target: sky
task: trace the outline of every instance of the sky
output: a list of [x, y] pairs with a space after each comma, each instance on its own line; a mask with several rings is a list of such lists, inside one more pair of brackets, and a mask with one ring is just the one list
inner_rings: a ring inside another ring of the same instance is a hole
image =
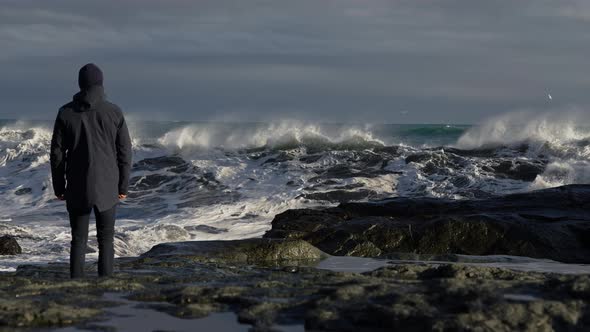
[[507, 0], [503, 1], [443, 0], [197, 0], [105, 0], [97, 1], [65, 0], [0, 0], [0, 118], [33, 119], [53, 119], [59, 107], [69, 101], [77, 89], [77, 71], [84, 63], [93, 62], [104, 70], [106, 95], [131, 117], [149, 120], [270, 121], [285, 119], [331, 122], [411, 123], [476, 123], [496, 114], [517, 111], [557, 113], [570, 109], [590, 111], [590, 0]]

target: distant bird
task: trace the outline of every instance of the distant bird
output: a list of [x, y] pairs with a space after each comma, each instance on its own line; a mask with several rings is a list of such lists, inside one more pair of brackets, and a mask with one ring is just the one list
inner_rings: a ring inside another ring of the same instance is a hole
[[547, 93], [549, 94], [547, 95], [549, 100], [551, 101], [553, 99], [551, 95], [552, 94]]

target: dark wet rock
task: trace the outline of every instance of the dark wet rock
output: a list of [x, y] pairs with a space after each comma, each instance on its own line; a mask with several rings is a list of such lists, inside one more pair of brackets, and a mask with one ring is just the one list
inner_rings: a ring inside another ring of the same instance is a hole
[[24, 187], [26, 188], [21, 188], [15, 191], [15, 195], [23, 195], [32, 193], [32, 188]]
[[[364, 283], [349, 284], [334, 291], [330, 296], [316, 302], [316, 308], [306, 320], [306, 328], [313, 330], [342, 331], [355, 331], [357, 326], [363, 326], [363, 330], [379, 331], [394, 330], [429, 331], [489, 331], [539, 330], [553, 331], [582, 330], [588, 323], [583, 302], [578, 296], [567, 296], [563, 298], [556, 294], [545, 294], [534, 293], [533, 289], [543, 289], [543, 276], [538, 274], [517, 274], [502, 269], [484, 268], [455, 265], [443, 265], [439, 267], [398, 265], [381, 269], [367, 274], [382, 280], [397, 280], [418, 281], [418, 285], [407, 283], [405, 291], [390, 284], [383, 284], [379, 287], [371, 287]], [[532, 293], [536, 296], [525, 296]]]
[[68, 305], [64, 305], [54, 302], [29, 300], [29, 301], [18, 299], [4, 299], [0, 301], [0, 323], [5, 327], [33, 327], [56, 326], [70, 325], [79, 321], [97, 316], [102, 312], [100, 310], [92, 308], [81, 308], [74, 304]]
[[265, 238], [287, 238], [302, 239], [311, 243], [327, 253], [337, 255], [372, 256], [403, 252], [426, 254], [456, 254], [485, 255], [500, 254], [544, 258], [565, 262], [590, 263], [590, 185], [573, 185], [532, 192], [478, 200], [452, 200], [425, 198], [396, 198], [374, 203], [345, 203], [336, 208], [290, 210], [276, 216], [272, 223], [272, 229], [265, 234]]
[[506, 178], [530, 182], [535, 180], [538, 175], [543, 173], [545, 169], [545, 164], [541, 162], [537, 161], [504, 160], [490, 167], [496, 176], [504, 177]]
[[[202, 318], [214, 312], [234, 311], [240, 322], [252, 325], [253, 331], [272, 331], [274, 326], [288, 324], [305, 325], [305, 330], [320, 331], [477, 331], [481, 330], [506, 331], [522, 330], [539, 331], [584, 331], [590, 327], [588, 300], [590, 296], [590, 278], [585, 275], [561, 275], [516, 271], [498, 268], [455, 264], [394, 264], [366, 273], [338, 273], [302, 265], [286, 265], [282, 267], [237, 264], [233, 259], [208, 262], [187, 259], [185, 248], [170, 244], [171, 251], [142, 258], [121, 258], [116, 260], [116, 272], [113, 278], [68, 280], [68, 264], [54, 264], [42, 266], [22, 266], [14, 273], [0, 273], [0, 322], [5, 329], [26, 328], [51, 328], [73, 325], [80, 329], [90, 329], [99, 320], [103, 326], [114, 315], [103, 310], [119, 304], [117, 298], [124, 296], [137, 305], [187, 319]], [[150, 317], [139, 317], [149, 324]], [[104, 298], [105, 293], [118, 295]]]
[[6, 235], [0, 237], [0, 255], [15, 255], [20, 254], [22, 253], [22, 249], [19, 244], [15, 238], [11, 236]]
[[141, 256], [143, 258], [161, 257], [171, 255], [178, 256], [182, 256], [194, 262], [213, 262], [218, 261], [227, 262], [262, 263], [280, 261], [317, 261], [325, 257], [325, 254], [305, 241], [295, 240], [253, 239], [245, 239], [247, 240], [223, 241], [200, 241], [188, 242], [168, 243], [156, 245], [149, 251]]
[[314, 200], [318, 200], [343, 203], [344, 202], [356, 201], [366, 199], [377, 195], [374, 191], [364, 189], [355, 191], [343, 190], [334, 190], [323, 192], [309, 193], [299, 196], [307, 199]]
[[484, 199], [491, 198], [495, 196], [494, 194], [480, 189], [469, 189], [469, 191], [464, 193], [465, 197], [472, 199]]

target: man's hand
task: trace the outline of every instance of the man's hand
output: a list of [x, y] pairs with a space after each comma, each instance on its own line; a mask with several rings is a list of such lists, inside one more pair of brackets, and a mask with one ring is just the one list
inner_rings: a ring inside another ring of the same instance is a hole
[[65, 200], [65, 195], [64, 194], [56, 196], [57, 199], [63, 201]]
[[120, 200], [125, 199], [127, 198], [127, 194], [119, 194], [118, 197]]

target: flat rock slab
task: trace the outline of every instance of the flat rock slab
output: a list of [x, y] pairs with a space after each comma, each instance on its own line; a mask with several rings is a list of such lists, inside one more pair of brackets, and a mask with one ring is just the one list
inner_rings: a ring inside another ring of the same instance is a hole
[[371, 257], [376, 257], [401, 252], [421, 254], [509, 255], [542, 258], [571, 263], [590, 263], [590, 185], [571, 185], [556, 188], [477, 200], [452, 200], [428, 198], [395, 198], [377, 202], [363, 203], [344, 203], [335, 208], [289, 210], [276, 216], [272, 223], [272, 229], [265, 234], [264, 238], [304, 239], [328, 254]]
[[173, 256], [177, 257], [181, 256], [196, 262], [211, 262], [216, 261], [230, 263], [236, 263], [240, 262], [254, 264], [261, 263], [287, 261], [317, 261], [329, 256], [307, 242], [302, 240], [288, 240], [255, 238], [251, 239], [228, 241], [192, 241], [160, 244], [155, 246], [149, 251], [142, 255], [141, 258], [162, 258], [166, 256]]

